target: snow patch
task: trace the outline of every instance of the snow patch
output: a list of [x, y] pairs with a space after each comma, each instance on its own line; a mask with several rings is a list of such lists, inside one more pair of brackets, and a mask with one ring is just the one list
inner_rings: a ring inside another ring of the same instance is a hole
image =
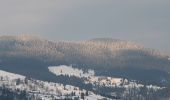
[[11, 73], [1, 70], [0, 71], [0, 77], [7, 77], [12, 80], [13, 79], [20, 79], [18, 78], [23, 79], [26, 77], [24, 76], [13, 73]]
[[48, 67], [49, 71], [53, 73], [58, 76], [61, 75], [66, 75], [80, 77], [85, 77], [94, 76], [94, 74], [95, 74], [93, 70], [88, 70], [88, 72], [84, 72], [83, 70], [74, 68], [71, 66], [62, 65], [58, 66], [52, 66]]

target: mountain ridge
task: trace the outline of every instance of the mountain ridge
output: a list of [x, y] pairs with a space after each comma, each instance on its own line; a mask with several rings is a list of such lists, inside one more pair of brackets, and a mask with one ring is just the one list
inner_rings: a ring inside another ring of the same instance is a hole
[[[136, 75], [140, 70], [143, 72], [148, 72], [148, 76], [154, 76], [150, 72], [154, 72], [151, 70], [156, 70], [158, 77], [160, 74], [160, 78], [170, 72], [170, 62], [167, 55], [162, 54], [162, 52], [153, 49], [149, 49], [142, 46], [136, 43], [125, 41], [118, 40], [109, 38], [95, 39], [83, 41], [71, 42], [66, 41], [66, 42], [62, 41], [56, 42], [49, 41], [45, 39], [31, 37], [29, 36], [21, 36], [18, 40], [17, 36], [11, 36], [3, 38], [1, 35], [0, 40], [0, 68], [7, 69], [12, 71], [21, 73], [26, 75], [30, 75], [27, 71], [31, 72], [34, 77], [42, 78], [46, 77], [48, 80], [48, 76], [53, 77], [51, 74], [44, 76], [43, 73], [49, 74], [47, 72], [48, 66], [67, 65], [73, 65], [73, 67], [80, 68], [84, 70], [90, 69], [95, 70], [98, 74], [103, 75], [114, 75], [115, 71], [122, 72], [115, 74], [121, 76], [125, 71], [124, 77], [128, 77], [131, 78], [131, 74], [134, 77], [138, 76], [139, 78], [144, 77], [141, 75]], [[39, 68], [44, 72], [42, 73], [32, 73]], [[17, 70], [19, 67], [20, 71]], [[13, 68], [10, 67], [13, 66]]]

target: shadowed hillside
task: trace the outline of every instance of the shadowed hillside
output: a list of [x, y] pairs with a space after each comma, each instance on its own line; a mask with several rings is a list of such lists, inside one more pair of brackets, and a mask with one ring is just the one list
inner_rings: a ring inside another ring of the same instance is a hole
[[[155, 82], [161, 83], [161, 80], [165, 77], [167, 81], [169, 76], [168, 72], [170, 72], [170, 61], [168, 60], [168, 56], [156, 50], [147, 48], [139, 44], [131, 42], [114, 39], [108, 38], [101, 38], [84, 41], [70, 42], [54, 42], [43, 39], [37, 37], [27, 35], [23, 35], [19, 36], [0, 36], [0, 64], [1, 68], [7, 70], [15, 72], [29, 76], [30, 73], [32, 73], [31, 76], [43, 79], [43, 78], [48, 79], [50, 76], [52, 80], [53, 75], [49, 73], [47, 67], [53, 65], [74, 65], [72, 66], [86, 70], [89, 69], [94, 69], [98, 75], [109, 75], [120, 76], [129, 78], [138, 79], [142, 81], [144, 80], [148, 82], [151, 79], [156, 80]], [[40, 70], [43, 73], [35, 73]], [[144, 77], [141, 73], [145, 73], [146, 73]], [[136, 72], [141, 72], [140, 74]], [[158, 77], [153, 77], [156, 75]]]

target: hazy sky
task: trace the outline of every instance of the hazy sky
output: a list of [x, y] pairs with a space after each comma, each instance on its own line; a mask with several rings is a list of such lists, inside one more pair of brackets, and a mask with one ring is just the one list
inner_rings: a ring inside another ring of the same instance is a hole
[[125, 40], [136, 41], [145, 45], [148, 47], [156, 48], [161, 50], [170, 52], [170, 0], [0, 0], [0, 34], [18, 34], [23, 33], [40, 35], [45, 38], [53, 40], [75, 40], [88, 39], [102, 37], [108, 37], [121, 39]]

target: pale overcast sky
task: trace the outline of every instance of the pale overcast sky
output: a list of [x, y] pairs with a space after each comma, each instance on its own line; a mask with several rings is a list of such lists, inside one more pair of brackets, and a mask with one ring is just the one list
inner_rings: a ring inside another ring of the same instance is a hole
[[9, 34], [13, 35], [23, 33], [40, 35], [45, 38], [57, 41], [58, 40], [82, 40], [101, 37], [109, 37], [119, 39], [134, 41], [144, 44], [148, 47], [155, 48], [161, 50], [170, 52], [170, 0], [0, 0], [0, 35]]

